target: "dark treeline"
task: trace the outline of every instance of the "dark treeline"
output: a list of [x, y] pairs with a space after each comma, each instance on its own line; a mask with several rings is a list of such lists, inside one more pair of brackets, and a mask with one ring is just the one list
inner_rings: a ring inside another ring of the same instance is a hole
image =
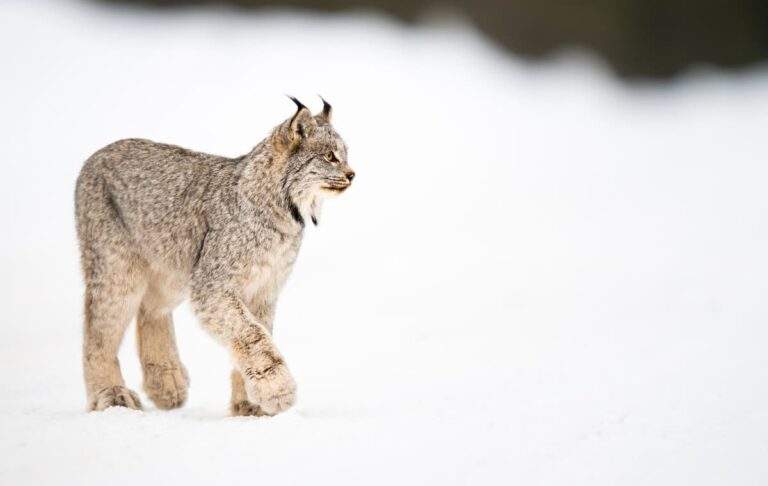
[[573, 0], [569, 1], [537, 0], [436, 0], [430, 3], [406, 0], [292, 0], [285, 2], [262, 0], [99, 0], [108, 3], [136, 3], [168, 8], [190, 4], [231, 4], [246, 8], [284, 6], [310, 8], [325, 11], [339, 11], [364, 8], [382, 10], [409, 22], [415, 22], [429, 9], [444, 7], [463, 12], [494, 40], [519, 55], [538, 58], [564, 47], [577, 46], [593, 49], [605, 58], [619, 75], [630, 78], [643, 77], [670, 77], [683, 71], [690, 66], [705, 64], [731, 68], [746, 66], [768, 58], [768, 0]]

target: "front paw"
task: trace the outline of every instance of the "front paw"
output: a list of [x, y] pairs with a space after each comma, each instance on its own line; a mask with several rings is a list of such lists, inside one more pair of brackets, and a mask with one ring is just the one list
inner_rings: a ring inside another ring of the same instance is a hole
[[256, 404], [264, 415], [275, 415], [288, 409], [296, 402], [296, 383], [282, 360], [278, 360], [271, 365], [261, 370], [254, 367], [247, 367], [242, 370], [248, 402]]
[[230, 407], [230, 411], [233, 416], [265, 416], [266, 414], [261, 409], [259, 405], [253, 404], [246, 400], [240, 400], [242, 401], [231, 402]]

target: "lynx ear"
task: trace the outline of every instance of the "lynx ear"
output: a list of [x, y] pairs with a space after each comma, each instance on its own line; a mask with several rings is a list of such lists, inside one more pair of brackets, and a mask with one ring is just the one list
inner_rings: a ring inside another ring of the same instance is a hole
[[312, 129], [314, 124], [310, 110], [297, 99], [295, 97], [289, 96], [289, 97], [297, 106], [297, 111], [291, 119], [289, 123], [289, 129], [291, 134], [291, 138], [296, 141], [307, 137]]
[[323, 103], [323, 109], [321, 113], [316, 116], [316, 117], [320, 123], [329, 124], [331, 123], [332, 106], [321, 96], [318, 95]]

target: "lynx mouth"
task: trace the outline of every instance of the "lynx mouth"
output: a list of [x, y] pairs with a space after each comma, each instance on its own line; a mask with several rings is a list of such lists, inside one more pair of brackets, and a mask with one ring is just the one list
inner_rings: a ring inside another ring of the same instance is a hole
[[341, 187], [337, 186], [322, 186], [321, 189], [328, 192], [335, 194], [339, 194], [345, 191], [349, 186], [347, 186], [349, 185]]

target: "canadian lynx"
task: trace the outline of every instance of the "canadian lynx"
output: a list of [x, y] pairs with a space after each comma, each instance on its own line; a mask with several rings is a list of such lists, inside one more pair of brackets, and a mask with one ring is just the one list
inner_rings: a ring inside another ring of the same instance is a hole
[[116, 355], [127, 325], [136, 316], [139, 354], [143, 372], [143, 389], [160, 409], [179, 408], [187, 399], [188, 377], [177, 350], [171, 312], [187, 295], [204, 328], [229, 350], [233, 358], [231, 412], [236, 415], [274, 415], [289, 408], [295, 401], [296, 385], [271, 336], [276, 299], [297, 257], [306, 220], [317, 224], [322, 198], [348, 189], [355, 174], [347, 164], [347, 146], [331, 125], [331, 106], [323, 100], [323, 111], [315, 116], [295, 98], [297, 113], [273, 129], [249, 154], [233, 159], [195, 152], [180, 147], [139, 139], [120, 140], [99, 150], [85, 162], [76, 184], [76, 220], [85, 285], [85, 310], [83, 364], [89, 411], [115, 406], [141, 409], [140, 397], [125, 385]]

